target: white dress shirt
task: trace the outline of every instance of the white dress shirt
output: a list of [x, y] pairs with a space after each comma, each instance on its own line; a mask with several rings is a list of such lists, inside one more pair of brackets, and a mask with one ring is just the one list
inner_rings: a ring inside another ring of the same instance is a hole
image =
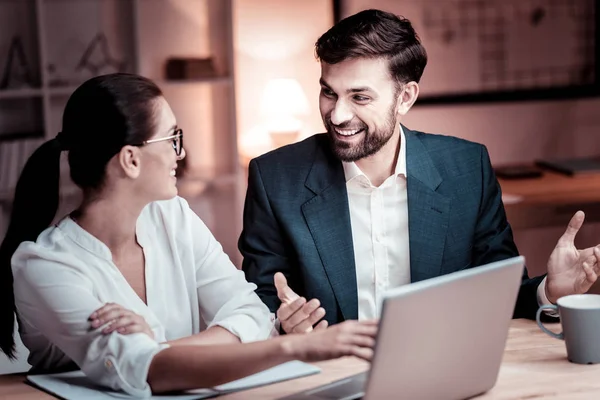
[[[378, 187], [374, 186], [369, 179], [354, 162], [343, 162], [347, 188], [356, 270], [359, 320], [376, 318], [380, 316], [383, 295], [386, 290], [411, 283], [407, 190], [406, 141], [404, 132], [400, 126], [400, 147], [394, 174], [389, 177]], [[545, 294], [545, 278], [537, 291], [539, 304], [550, 304]]]
[[359, 320], [377, 318], [380, 314], [383, 293], [388, 289], [411, 283], [406, 168], [406, 151], [404, 131], [400, 127], [400, 148], [394, 173], [378, 187], [374, 186], [369, 179], [354, 162], [343, 162], [347, 188], [357, 278], [358, 308]]
[[[170, 200], [151, 203], [142, 212], [137, 222], [137, 240], [144, 250], [147, 305], [140, 299], [113, 262], [109, 248], [68, 217], [41, 233], [36, 242], [23, 242], [12, 257], [15, 298], [21, 338], [30, 352], [29, 363], [37, 370], [57, 370], [73, 361], [96, 383], [140, 397], [152, 394], [146, 380], [149, 366], [154, 355], [167, 346], [163, 342], [189, 336], [215, 325], [225, 328], [245, 342], [267, 339], [273, 328], [269, 311], [254, 292], [256, 286], [246, 281], [243, 273], [233, 265], [209, 230], [183, 199], [177, 197]], [[116, 332], [107, 335], [101, 334], [102, 328], [92, 329], [88, 317], [107, 302], [116, 303], [144, 317], [154, 332], [155, 340], [142, 333], [123, 335]]]

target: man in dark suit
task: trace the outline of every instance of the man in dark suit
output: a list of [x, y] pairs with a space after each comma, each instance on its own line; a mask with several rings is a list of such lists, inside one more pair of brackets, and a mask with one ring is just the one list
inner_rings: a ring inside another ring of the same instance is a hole
[[[377, 319], [383, 290], [515, 256], [518, 252], [504, 211], [501, 194], [486, 148], [482, 145], [457, 138], [413, 131], [399, 123], [417, 99], [420, 79], [427, 61], [426, 53], [408, 20], [377, 10], [367, 10], [345, 19], [326, 32], [316, 43], [316, 51], [321, 64], [320, 110], [327, 133], [315, 135], [299, 143], [284, 147], [252, 160], [249, 167], [249, 183], [244, 212], [244, 228], [238, 244], [244, 257], [243, 268], [248, 280], [257, 284], [257, 294], [279, 318], [285, 332], [305, 332], [324, 317], [318, 328], [349, 319]], [[513, 317], [533, 318], [540, 304], [554, 301], [563, 295], [586, 292], [597, 278], [600, 256], [600, 248], [576, 249], [573, 238], [583, 223], [584, 214], [578, 211], [549, 259], [547, 276], [529, 278], [525, 270]]]

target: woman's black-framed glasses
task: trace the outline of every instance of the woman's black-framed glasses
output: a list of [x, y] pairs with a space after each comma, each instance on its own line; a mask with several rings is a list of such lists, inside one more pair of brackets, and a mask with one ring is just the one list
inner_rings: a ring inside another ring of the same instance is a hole
[[146, 140], [142, 142], [142, 145], [146, 145], [149, 144], [168, 140], [172, 140], [172, 145], [175, 152], [177, 156], [181, 155], [183, 147], [183, 131], [179, 128], [174, 129], [174, 134], [169, 136], [155, 139]]

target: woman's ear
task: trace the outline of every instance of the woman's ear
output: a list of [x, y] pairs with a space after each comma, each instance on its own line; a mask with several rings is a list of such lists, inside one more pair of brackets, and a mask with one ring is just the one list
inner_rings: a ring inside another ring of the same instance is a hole
[[397, 99], [397, 105], [396, 110], [397, 114], [401, 115], [405, 115], [410, 109], [417, 99], [419, 92], [419, 87], [417, 83], [413, 81], [406, 83], [400, 92]]
[[125, 175], [132, 179], [136, 179], [140, 175], [141, 169], [141, 152], [139, 147], [135, 146], [124, 146], [118, 154], [118, 163], [122, 170]]

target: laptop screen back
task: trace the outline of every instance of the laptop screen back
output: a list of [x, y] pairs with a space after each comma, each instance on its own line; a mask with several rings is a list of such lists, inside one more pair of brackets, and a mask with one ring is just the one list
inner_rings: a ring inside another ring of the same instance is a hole
[[400, 398], [419, 399], [460, 399], [480, 394], [492, 388], [496, 381], [521, 280], [524, 264], [524, 257], [521, 256], [442, 276], [391, 290], [385, 296], [375, 355], [369, 375], [366, 399]]

